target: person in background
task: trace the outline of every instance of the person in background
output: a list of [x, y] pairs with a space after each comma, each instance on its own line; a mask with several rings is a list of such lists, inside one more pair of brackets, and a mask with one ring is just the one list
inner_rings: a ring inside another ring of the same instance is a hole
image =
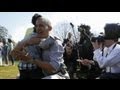
[[3, 64], [2, 59], [2, 48], [3, 44], [1, 38], [0, 40], [0, 66], [4, 65]]
[[1, 51], [2, 55], [2, 61], [3, 61], [6, 63], [3, 65], [8, 66], [9, 65], [8, 54], [8, 46], [5, 38], [4, 40], [3, 38], [2, 43], [3, 41], [2, 53]]
[[97, 42], [99, 41], [93, 42], [93, 46], [95, 51], [94, 52], [94, 58], [98, 63], [101, 69], [102, 68], [104, 69], [104, 72], [101, 74], [100, 79], [120, 79], [120, 45], [118, 43], [118, 39], [119, 35], [118, 34], [120, 33], [118, 33], [120, 29], [120, 25], [115, 23], [109, 23], [111, 24], [106, 24], [104, 30], [105, 34], [104, 39], [105, 39], [104, 44], [100, 43]]
[[7, 42], [8, 48], [8, 60], [12, 62], [12, 65], [14, 65], [14, 58], [10, 55], [12, 54], [10, 54], [14, 47], [13, 45], [13, 41], [9, 38], [8, 39], [8, 44]]
[[68, 36], [65, 40], [64, 38], [62, 45], [65, 47], [66, 44], [69, 43], [73, 44], [71, 39], [72, 37], [72, 35], [69, 31]]
[[67, 70], [70, 76], [70, 79], [75, 79], [74, 74], [75, 74], [76, 66], [76, 59], [78, 58], [75, 58], [75, 52], [73, 46], [73, 44], [69, 43], [67, 43], [64, 49], [65, 49], [64, 56], [63, 54], [64, 60], [64, 62], [67, 67]]

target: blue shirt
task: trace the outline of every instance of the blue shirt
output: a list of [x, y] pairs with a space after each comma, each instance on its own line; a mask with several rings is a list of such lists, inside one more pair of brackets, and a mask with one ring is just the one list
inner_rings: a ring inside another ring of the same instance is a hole
[[[64, 63], [63, 57], [64, 49], [62, 45], [62, 43], [58, 38], [51, 36], [50, 35], [47, 39], [43, 39], [40, 43], [39, 45], [41, 49], [42, 47], [42, 60], [51, 64], [56, 70], [57, 72], [59, 70], [62, 63]], [[48, 72], [43, 71], [46, 73]]]
[[106, 70], [106, 72], [116, 73], [120, 73], [120, 45], [118, 44], [117, 43], [115, 47], [113, 46], [116, 44], [114, 44], [112, 45], [108, 48], [108, 51], [103, 51], [108, 53], [104, 53], [103, 57], [102, 54], [102, 53], [100, 49], [95, 50], [94, 53], [94, 58], [98, 63], [101, 68], [105, 68]]
[[[37, 45], [33, 45], [26, 47], [26, 52], [29, 53], [30, 57], [31, 55], [33, 59], [40, 59], [41, 57], [41, 50], [39, 46]], [[20, 70], [31, 69], [36, 69], [38, 67], [34, 64], [23, 61], [20, 61], [19, 65], [18, 66]], [[36, 36], [36, 33], [32, 33], [31, 36], [30, 34], [28, 38], [27, 36], [24, 40], [28, 39], [34, 36], [35, 34]]]

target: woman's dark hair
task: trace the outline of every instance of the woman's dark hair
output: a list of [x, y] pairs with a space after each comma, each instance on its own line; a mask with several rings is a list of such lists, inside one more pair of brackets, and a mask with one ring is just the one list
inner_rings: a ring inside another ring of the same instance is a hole
[[8, 38], [8, 42], [11, 43], [12, 41], [12, 40]]
[[32, 23], [34, 26], [36, 21], [39, 17], [43, 17], [42, 16], [36, 13], [36, 14], [33, 15], [32, 19]]
[[33, 32], [36, 33], [36, 29], [37, 28], [33, 27]]

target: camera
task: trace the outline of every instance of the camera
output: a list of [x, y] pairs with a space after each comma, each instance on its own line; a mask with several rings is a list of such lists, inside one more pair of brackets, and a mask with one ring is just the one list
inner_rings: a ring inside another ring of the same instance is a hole
[[97, 41], [99, 43], [103, 43], [104, 41], [104, 36], [100, 36], [96, 37], [92, 37], [91, 39], [91, 42], [96, 42]]

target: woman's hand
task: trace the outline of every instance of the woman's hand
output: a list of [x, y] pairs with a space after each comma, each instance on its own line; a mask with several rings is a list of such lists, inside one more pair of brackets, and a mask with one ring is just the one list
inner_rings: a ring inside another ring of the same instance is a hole
[[32, 58], [28, 53], [21, 51], [13, 50], [11, 53], [11, 55], [17, 59], [17, 60], [21, 60], [26, 61], [33, 59]]
[[79, 60], [79, 62], [83, 65], [88, 66], [95, 63], [94, 62], [94, 61], [86, 59], [82, 60]]
[[32, 45], [39, 44], [41, 40], [40, 38], [34, 37], [32, 38], [27, 41], [27, 45]]

